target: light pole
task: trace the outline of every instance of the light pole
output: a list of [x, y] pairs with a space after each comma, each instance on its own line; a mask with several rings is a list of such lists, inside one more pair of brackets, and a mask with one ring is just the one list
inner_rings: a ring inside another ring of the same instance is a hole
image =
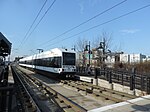
[[90, 65], [90, 56], [91, 52], [90, 47], [90, 42], [89, 40], [89, 44], [85, 46], [85, 47], [84, 51], [88, 51], [89, 57], [89, 67]]
[[97, 50], [100, 49], [102, 50], [102, 53], [100, 57], [99, 56], [100, 60], [101, 64], [102, 62], [102, 67], [104, 67], [105, 55], [106, 46], [105, 41], [101, 42], [100, 41], [100, 45], [97, 49], [96, 47]]
[[100, 44], [98, 48], [95, 49], [99, 50], [100, 49], [101, 50], [101, 54], [99, 54], [100, 56], [99, 55], [100, 62], [102, 65], [102, 67], [105, 67], [105, 58], [106, 60], [107, 56], [112, 55], [111, 50], [107, 49], [106, 40], [104, 38], [104, 41], [100, 42]]

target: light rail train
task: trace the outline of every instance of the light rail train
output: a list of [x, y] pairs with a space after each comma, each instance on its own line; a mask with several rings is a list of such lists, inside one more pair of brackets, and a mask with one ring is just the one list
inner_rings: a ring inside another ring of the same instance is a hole
[[19, 60], [19, 65], [25, 67], [30, 68], [40, 73], [45, 73], [43, 74], [51, 77], [52, 74], [54, 77], [66, 78], [69, 77], [74, 77], [74, 75], [76, 72], [76, 52], [71, 50], [55, 48], [56, 49], [54, 49], [37, 54], [27, 57], [23, 58]]

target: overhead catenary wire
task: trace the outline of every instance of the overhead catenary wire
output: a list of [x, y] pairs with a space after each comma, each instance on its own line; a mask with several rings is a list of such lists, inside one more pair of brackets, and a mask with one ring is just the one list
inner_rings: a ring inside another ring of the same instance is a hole
[[[54, 0], [45, 12], [38, 22], [33, 29], [29, 34], [28, 37], [27, 35], [24, 41], [23, 41], [24, 43], [24, 45], [27, 40], [35, 30], [37, 27], [41, 22], [45, 16], [52, 7], [56, 1], [57, 0]], [[22, 43], [21, 45], [23, 45]]]
[[73, 27], [68, 30], [66, 30], [66, 31], [62, 33], [57, 36], [53, 37], [52, 39], [48, 40], [45, 42], [37, 46], [41, 46], [46, 44], [64, 35], [68, 33], [81, 26], [96, 18], [105, 13], [120, 5], [127, 1], [128, 0], [124, 0], [122, 1], [107, 9], [101, 12], [94, 16], [79, 24]]
[[35, 30], [37, 27], [41, 22], [45, 16], [52, 7], [56, 1], [57, 0], [54, 0], [45, 12], [44, 14], [39, 21], [34, 28], [30, 33], [26, 39], [27, 40]]
[[50, 46], [57, 44], [60, 42], [61, 42], [70, 38], [74, 37], [78, 35], [86, 32], [101, 26], [111, 22], [117, 20], [121, 18], [129, 15], [136, 12], [146, 8], [150, 7], [150, 3], [149, 5], [145, 5], [145, 6], [139, 8], [129, 12], [119, 16], [112, 19], [104, 22], [100, 24], [94, 26], [82, 31], [73, 35], [63, 39], [59, 41], [56, 42], [58, 43], [54, 43], [47, 46], [47, 47]]
[[26, 40], [27, 36], [29, 33], [34, 24], [38, 18], [41, 12], [46, 4], [48, 0], [45, 0], [44, 4], [42, 6], [36, 16], [29, 28], [21, 42], [18, 48], [20, 48], [24, 41]]

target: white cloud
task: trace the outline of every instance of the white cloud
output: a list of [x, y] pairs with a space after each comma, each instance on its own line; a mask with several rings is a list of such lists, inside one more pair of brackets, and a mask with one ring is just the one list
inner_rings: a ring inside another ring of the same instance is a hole
[[126, 29], [119, 31], [123, 33], [126, 34], [124, 33], [128, 34], [132, 34], [136, 33], [140, 31], [139, 29]]

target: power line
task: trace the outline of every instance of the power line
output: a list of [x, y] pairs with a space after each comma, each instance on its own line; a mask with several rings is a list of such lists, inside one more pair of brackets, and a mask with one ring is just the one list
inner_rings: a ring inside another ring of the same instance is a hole
[[56, 1], [57, 0], [54, 0], [47, 10], [46, 11], [39, 21], [34, 28], [30, 33], [26, 39], [27, 40], [35, 30], [40, 23], [48, 12], [52, 7]]
[[18, 48], [20, 48], [24, 41], [27, 37], [27, 36], [29, 33], [31, 29], [36, 21], [40, 14], [47, 2], [47, 0], [45, 0], [45, 1], [38, 13], [35, 18], [28, 30], [25, 35], [20, 44]]
[[85, 30], [75, 34], [69, 37], [65, 38], [62, 40], [61, 41], [57, 41], [57, 43], [53, 43], [53, 44], [47, 46], [51, 46], [63, 41], [76, 36], [83, 33], [91, 30], [106, 24], [119, 19], [123, 17], [127, 16], [138, 11], [139, 11], [148, 7], [150, 7], [150, 3], [149, 5], [145, 5], [145, 6], [139, 8], [129, 12], [117, 17], [102, 23], [94, 26]]
[[103, 11], [89, 19], [88, 19], [85, 21], [81, 23], [80, 24], [75, 26], [70, 29], [55, 37], [49, 40], [44, 43], [39, 45], [39, 46], [44, 44], [45, 46], [46, 43], [50, 43], [49, 42], [54, 40], [60, 37], [73, 30], [87, 23], [92, 20], [105, 13], [118, 6], [122, 4], [128, 0], [124, 0], [122, 1], [107, 9]]

